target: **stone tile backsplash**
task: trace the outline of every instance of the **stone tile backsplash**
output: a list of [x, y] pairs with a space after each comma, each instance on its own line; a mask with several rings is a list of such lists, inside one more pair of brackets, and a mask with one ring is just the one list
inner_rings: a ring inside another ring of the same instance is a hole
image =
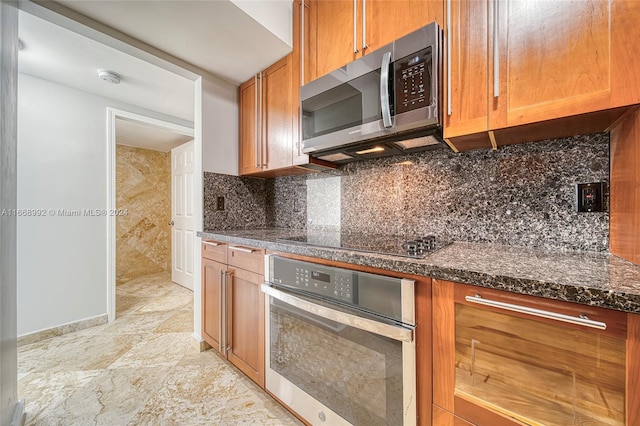
[[[511, 245], [597, 251], [608, 251], [609, 213], [576, 213], [575, 208], [575, 184], [579, 182], [607, 181], [609, 177], [609, 134], [595, 134], [501, 147], [497, 151], [481, 150], [458, 154], [446, 149], [348, 164], [334, 171], [270, 179], [242, 178], [205, 173], [205, 229], [266, 226], [302, 229], [327, 229], [348, 232], [395, 234], [411, 236], [432, 234], [443, 241], [462, 241], [491, 242]], [[227, 199], [226, 213], [211, 211], [216, 199], [208, 200], [214, 193], [226, 193], [238, 202], [230, 204]]]

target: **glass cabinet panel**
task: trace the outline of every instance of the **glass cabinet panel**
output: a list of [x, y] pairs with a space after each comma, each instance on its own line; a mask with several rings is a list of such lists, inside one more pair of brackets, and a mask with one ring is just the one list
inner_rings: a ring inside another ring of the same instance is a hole
[[588, 329], [582, 330], [467, 305], [455, 303], [455, 395], [479, 406], [531, 425], [625, 425], [625, 339], [613, 337]]

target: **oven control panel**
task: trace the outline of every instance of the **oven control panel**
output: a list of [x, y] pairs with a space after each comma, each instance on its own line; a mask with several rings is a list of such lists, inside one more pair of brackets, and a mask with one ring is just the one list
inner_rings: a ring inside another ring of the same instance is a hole
[[272, 282], [306, 291], [317, 295], [334, 299], [349, 303], [355, 303], [357, 299], [357, 273], [345, 269], [333, 268], [306, 262], [292, 261], [276, 257], [275, 262], [272, 266], [269, 278]]
[[318, 270], [315, 270], [319, 268], [296, 267], [296, 273], [294, 285], [295, 287], [317, 294], [348, 302], [353, 302], [353, 274], [342, 271], [335, 271], [335, 273], [329, 273]]

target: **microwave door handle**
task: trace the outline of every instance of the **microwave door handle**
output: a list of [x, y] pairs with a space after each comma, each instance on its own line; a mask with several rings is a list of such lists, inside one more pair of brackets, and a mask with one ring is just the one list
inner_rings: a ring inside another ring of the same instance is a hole
[[386, 52], [383, 56], [381, 65], [380, 88], [381, 112], [382, 113], [383, 125], [386, 129], [392, 127], [392, 122], [390, 108], [389, 92], [388, 87], [389, 74], [389, 70], [391, 58], [391, 52]]

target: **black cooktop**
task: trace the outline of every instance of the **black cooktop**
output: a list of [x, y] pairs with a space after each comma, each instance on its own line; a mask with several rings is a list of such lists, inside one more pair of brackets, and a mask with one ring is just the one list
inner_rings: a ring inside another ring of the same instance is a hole
[[392, 255], [415, 258], [422, 258], [436, 250], [443, 247], [446, 244], [439, 244], [434, 236], [430, 235], [422, 237], [376, 234], [342, 233], [335, 232], [311, 232], [304, 235], [278, 239], [290, 243], [294, 243], [331, 248], [337, 248], [349, 250]]

